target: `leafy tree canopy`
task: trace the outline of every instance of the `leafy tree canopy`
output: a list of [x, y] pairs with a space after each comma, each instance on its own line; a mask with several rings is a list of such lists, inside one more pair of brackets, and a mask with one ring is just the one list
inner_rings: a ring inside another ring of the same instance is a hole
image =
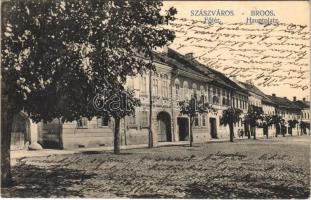
[[[3, 93], [8, 95], [9, 101], [15, 113], [23, 109], [36, 121], [48, 121], [60, 116], [63, 121], [71, 121], [84, 116], [90, 118], [99, 112], [94, 109], [90, 109], [88, 105], [96, 95], [104, 90], [115, 88], [122, 90], [127, 75], [135, 75], [147, 69], [154, 69], [152, 62], [153, 58], [152, 51], [157, 47], [162, 47], [173, 41], [175, 33], [158, 25], [173, 19], [176, 10], [172, 8], [165, 12], [161, 12], [162, 1], [158, 0], [154, 1], [120, 0], [109, 1], [95, 0], [68, 1], [58, 0], [12, 0], [7, 7], [4, 34], [2, 41], [2, 76], [5, 87]], [[143, 55], [143, 59], [136, 55]]]
[[223, 110], [223, 113], [221, 119], [221, 124], [226, 125], [230, 124], [230, 123], [234, 124], [238, 122], [239, 122], [240, 118], [241, 113], [242, 115], [242, 110], [238, 109], [239, 108], [234, 108], [230, 107], [230, 108]]
[[178, 105], [179, 105], [180, 113], [186, 115], [190, 117], [190, 119], [194, 118], [195, 117], [199, 115], [197, 114], [207, 113], [211, 110], [214, 110], [210, 104], [206, 103], [203, 101], [198, 101], [196, 97], [195, 96], [190, 99], [191, 100], [185, 101], [180, 101]]
[[288, 120], [288, 123], [289, 127], [294, 128], [297, 126], [295, 125], [299, 123], [298, 120], [294, 119], [292, 120]]
[[263, 118], [263, 112], [262, 108], [257, 106], [251, 105], [250, 104], [248, 111], [248, 112], [244, 117], [244, 121], [252, 126], [254, 126], [258, 125], [258, 120], [262, 120]]

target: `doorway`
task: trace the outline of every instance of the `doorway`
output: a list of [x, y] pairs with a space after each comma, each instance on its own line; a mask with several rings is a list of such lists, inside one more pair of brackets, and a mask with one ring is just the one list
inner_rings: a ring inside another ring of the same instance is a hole
[[172, 141], [171, 126], [171, 120], [170, 115], [166, 112], [160, 112], [157, 117], [158, 123], [158, 142], [170, 142]]
[[179, 129], [179, 141], [185, 141], [189, 140], [189, 119], [184, 117], [179, 117], [177, 118], [177, 122]]
[[25, 149], [26, 147], [25, 143], [30, 141], [30, 128], [29, 119], [21, 113], [20, 113], [16, 115], [15, 115], [13, 120], [11, 136], [11, 145], [10, 149], [13, 150], [18, 150]]
[[211, 118], [209, 119], [210, 125], [210, 130], [211, 138], [217, 139], [218, 138], [217, 135], [217, 131], [216, 118]]

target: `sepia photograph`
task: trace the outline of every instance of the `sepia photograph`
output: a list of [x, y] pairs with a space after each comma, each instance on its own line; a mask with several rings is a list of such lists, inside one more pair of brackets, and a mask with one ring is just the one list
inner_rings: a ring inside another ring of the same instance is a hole
[[310, 199], [310, 1], [254, 1], [250, 0], [240, 1], [98, 0], [1, 0], [1, 198], [25, 198], [176, 199]]

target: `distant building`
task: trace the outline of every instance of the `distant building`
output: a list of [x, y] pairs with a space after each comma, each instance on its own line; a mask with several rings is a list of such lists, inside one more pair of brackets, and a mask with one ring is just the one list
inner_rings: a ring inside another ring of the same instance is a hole
[[[248, 91], [249, 95], [248, 99], [249, 103], [249, 105], [254, 105], [252, 106], [260, 107], [263, 111], [264, 114], [269, 115], [274, 115], [276, 112], [276, 103], [274, 102], [265, 94], [258, 88], [253, 84], [250, 82], [238, 82], [242, 87]], [[256, 136], [261, 137], [263, 136], [263, 128], [260, 128], [256, 127]], [[270, 126], [269, 129], [275, 130], [273, 126]], [[273, 133], [269, 135], [275, 135]]]
[[[301, 108], [298, 106], [297, 106], [295, 102], [291, 101], [285, 97], [278, 97], [274, 94], [268, 96], [268, 98], [272, 100], [276, 105], [275, 110], [276, 108], [276, 114], [282, 117], [285, 121], [285, 127], [281, 130], [286, 133], [290, 133], [291, 129], [289, 125], [289, 121], [292, 120], [296, 120], [298, 121], [301, 117]], [[292, 134], [294, 135], [298, 135], [298, 123], [295, 128], [291, 131], [293, 131]]]
[[[299, 122], [300, 122], [301, 129], [300, 130], [300, 134], [310, 134], [310, 101], [306, 101], [306, 100], [304, 97], [303, 100], [297, 100], [297, 98], [295, 97], [293, 97], [293, 101], [301, 110], [301, 114]], [[302, 125], [301, 124], [304, 124], [304, 126]]]

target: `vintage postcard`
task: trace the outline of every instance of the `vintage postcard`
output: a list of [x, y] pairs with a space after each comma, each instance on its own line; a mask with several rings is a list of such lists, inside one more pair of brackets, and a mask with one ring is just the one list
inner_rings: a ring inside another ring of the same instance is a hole
[[83, 198], [230, 199], [310, 199], [310, 6], [308, 1], [214, 1], [110, 0], [1, 0], [1, 198]]

